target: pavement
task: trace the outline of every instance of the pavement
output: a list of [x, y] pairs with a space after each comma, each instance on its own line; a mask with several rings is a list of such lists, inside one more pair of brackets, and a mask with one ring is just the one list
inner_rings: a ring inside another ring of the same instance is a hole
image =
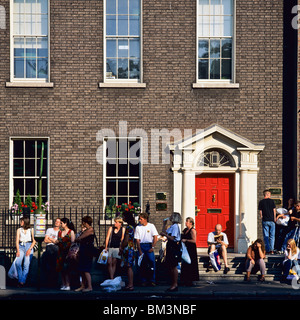
[[20, 288], [10, 287], [0, 290], [0, 301], [31, 300], [43, 301], [56, 300], [64, 300], [85, 301], [89, 300], [93, 301], [106, 300], [112, 301], [117, 300], [188, 300], [192, 301], [203, 300], [262, 300], [300, 300], [300, 287], [297, 283], [293, 284], [281, 283], [277, 281], [266, 281], [263, 283], [252, 279], [250, 282], [240, 281], [231, 282], [225, 281], [214, 282], [208, 281], [198, 281], [197, 284], [191, 287], [183, 286], [179, 286], [177, 292], [166, 292], [166, 288], [170, 287], [166, 284], [158, 285], [154, 287], [147, 287], [135, 286], [134, 291], [125, 291], [107, 292], [102, 289], [99, 284], [93, 284], [93, 291], [85, 293], [70, 291], [63, 291], [56, 289], [29, 287]]

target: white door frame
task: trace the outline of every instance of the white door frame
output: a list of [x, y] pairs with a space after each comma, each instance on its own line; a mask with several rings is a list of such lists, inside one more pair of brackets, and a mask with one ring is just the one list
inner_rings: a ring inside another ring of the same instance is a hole
[[[172, 169], [173, 173], [173, 210], [182, 214], [183, 222], [188, 217], [195, 217], [195, 176], [204, 173], [235, 173], [235, 178], [234, 199], [235, 209], [234, 218], [235, 216], [234, 249], [235, 252], [245, 252], [252, 241], [256, 240], [257, 236], [257, 177], [259, 169], [258, 166], [258, 154], [266, 147], [262, 144], [256, 144], [218, 125], [214, 124], [189, 138], [169, 146], [174, 156]], [[223, 166], [218, 167], [200, 166], [199, 162], [205, 151], [212, 149], [223, 150], [232, 157], [232, 165], [227, 167]]]

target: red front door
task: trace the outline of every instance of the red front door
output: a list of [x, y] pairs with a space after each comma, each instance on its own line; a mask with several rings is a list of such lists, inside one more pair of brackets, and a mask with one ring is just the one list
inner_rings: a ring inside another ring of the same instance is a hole
[[226, 233], [229, 243], [229, 247], [234, 247], [234, 174], [202, 174], [196, 177], [195, 186], [196, 184], [196, 197], [195, 201], [196, 209], [196, 214], [195, 225], [197, 233], [197, 247], [207, 247], [207, 237], [209, 232], [214, 231], [216, 224], [221, 224], [224, 232]]

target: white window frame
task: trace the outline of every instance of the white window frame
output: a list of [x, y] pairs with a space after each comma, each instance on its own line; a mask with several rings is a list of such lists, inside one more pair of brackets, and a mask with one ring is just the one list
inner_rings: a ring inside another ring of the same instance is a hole
[[[143, 198], [142, 194], [143, 186], [143, 160], [142, 162], [143, 156], [143, 144], [142, 137], [104, 137], [103, 140], [103, 192], [103, 212], [105, 212], [106, 202], [107, 193], [106, 190], [106, 182], [107, 178], [106, 171], [106, 156], [107, 140], [114, 139], [118, 140], [123, 139], [127, 141], [133, 141], [140, 140], [140, 155], [139, 162], [140, 160], [139, 181], [139, 204], [142, 209], [143, 207]], [[123, 177], [126, 178], [130, 178], [128, 177]]]
[[[9, 207], [11, 207], [13, 203], [14, 198], [13, 169], [14, 171], [13, 160], [13, 142], [16, 140], [47, 140], [47, 193], [47, 199], [50, 204], [50, 138], [48, 137], [30, 137], [14, 136], [9, 138]], [[27, 178], [25, 177], [19, 177], [22, 178]]]
[[[106, 0], [104, 0], [103, 3], [103, 82], [99, 83], [99, 87], [114, 87], [135, 88], [133, 87], [140, 88], [145, 88], [146, 84], [143, 81], [143, 0], [140, 0], [140, 37], [139, 35], [140, 43], [140, 79], [107, 79], [106, 76], [106, 38], [111, 36], [106, 36]], [[124, 39], [130, 38], [130, 36], [124, 36]], [[121, 36], [118, 37], [121, 38]]]
[[[198, 7], [199, 0], [196, 0], [196, 82], [191, 86], [196, 89], [205, 88], [239, 88], [239, 84], [236, 81], [236, 73], [235, 69], [236, 55], [236, 0], [232, 0], [233, 2], [233, 9], [232, 7], [233, 12], [232, 16], [233, 20], [232, 33], [232, 62], [231, 69], [232, 78], [224, 80], [225, 79], [198, 79], [198, 74], [199, 70], [198, 65], [198, 46], [199, 38], [198, 29], [199, 5]], [[212, 39], [215, 37], [206, 37]], [[219, 39], [222, 37], [217, 37], [215, 38]]]
[[[14, 12], [13, 10], [14, 4], [14, 0], [10, 0], [10, 82], [6, 82], [6, 87], [53, 87], [53, 83], [50, 82], [50, 1], [52, 0], [48, 0], [48, 36], [47, 34], [48, 40], [48, 78], [14, 78], [14, 29], [13, 24], [14, 20], [13, 16]], [[34, 37], [39, 37], [37, 36], [31, 36]]]

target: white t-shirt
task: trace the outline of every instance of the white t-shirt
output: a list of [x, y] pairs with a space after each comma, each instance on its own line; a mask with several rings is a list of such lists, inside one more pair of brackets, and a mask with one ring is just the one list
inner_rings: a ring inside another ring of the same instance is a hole
[[180, 241], [181, 239], [181, 233], [179, 227], [177, 223], [175, 223], [171, 225], [166, 231], [166, 232], [169, 236], [173, 236], [175, 241]]
[[152, 243], [153, 241], [153, 236], [157, 236], [158, 234], [156, 227], [151, 223], [147, 223], [147, 225], [146, 226], [140, 225], [137, 226], [135, 231], [134, 238], [140, 240], [140, 243]]
[[[55, 228], [49, 228], [46, 230], [46, 234], [44, 234], [48, 236], [52, 239], [57, 240], [59, 228], [56, 232], [54, 229]], [[45, 245], [53, 245], [53, 243], [48, 243]]]
[[[222, 246], [215, 241], [215, 237], [217, 234], [215, 231], [214, 232], [210, 232], [208, 235], [208, 237], [207, 242], [209, 243], [213, 243], [217, 245], [218, 246]], [[223, 236], [223, 240], [222, 241], [227, 245], [229, 244], [227, 236], [224, 232], [222, 232], [219, 234]]]
[[[299, 248], [297, 248], [297, 250], [296, 254], [295, 254], [291, 256], [291, 260], [297, 260], [299, 255]], [[285, 250], [285, 258], [283, 262], [283, 263], [287, 261], [288, 259], [288, 250]]]
[[20, 230], [20, 234], [19, 241], [22, 242], [26, 243], [27, 242], [32, 242], [31, 229], [32, 228], [30, 228], [26, 230], [24, 230], [21, 226]]

